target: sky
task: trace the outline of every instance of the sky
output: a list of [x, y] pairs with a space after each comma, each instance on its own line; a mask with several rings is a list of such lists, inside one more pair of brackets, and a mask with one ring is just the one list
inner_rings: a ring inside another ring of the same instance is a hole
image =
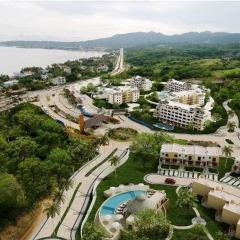
[[59, 1], [55, 0], [49, 1], [40, 1], [0, 0], [0, 41], [7, 40], [45, 40], [68, 41], [77, 41], [107, 37], [117, 34], [132, 32], [142, 31], [146, 32], [151, 31], [160, 32], [169, 35], [182, 33], [192, 31], [201, 32], [199, 31], [227, 32], [240, 32], [240, 2], [220, 1], [135, 1]]

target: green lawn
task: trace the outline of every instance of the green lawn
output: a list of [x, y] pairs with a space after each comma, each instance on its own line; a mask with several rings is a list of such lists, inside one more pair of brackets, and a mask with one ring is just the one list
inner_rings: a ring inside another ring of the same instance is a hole
[[[133, 155], [131, 154], [127, 162], [122, 166], [117, 169], [117, 177], [115, 177], [114, 173], [111, 174], [102, 181], [99, 185], [97, 189], [97, 198], [94, 206], [89, 217], [88, 221], [93, 221], [96, 213], [100, 206], [106, 199], [103, 194], [105, 190], [112, 186], [118, 186], [119, 184], [140, 183], [144, 182], [143, 177], [148, 173], [152, 173], [156, 172], [158, 162], [150, 159], [144, 166], [140, 159], [135, 159]], [[176, 203], [177, 198], [175, 186], [159, 185], [150, 185], [151, 188], [159, 190], [165, 190], [166, 194], [169, 199], [169, 206], [167, 210], [167, 218], [175, 225], [190, 225], [193, 217], [195, 217], [195, 212], [191, 209], [179, 208]], [[226, 229], [226, 225], [215, 222], [214, 217], [214, 211], [204, 208], [198, 203], [198, 208], [202, 216], [206, 219], [208, 228], [210, 232], [215, 237], [218, 231], [223, 231]], [[185, 239], [186, 231], [179, 231], [174, 231], [174, 240], [181, 240]], [[223, 173], [224, 169], [224, 159], [221, 159], [220, 165], [221, 173]], [[226, 169], [228, 169], [230, 165], [229, 161]]]
[[131, 128], [125, 128], [119, 127], [121, 128], [114, 128], [109, 130], [108, 132], [108, 136], [113, 139], [115, 140], [122, 141], [126, 141], [133, 140], [136, 136], [138, 132], [135, 130]]
[[227, 171], [228, 172], [231, 171], [231, 168], [234, 162], [234, 160], [230, 158], [226, 158], [222, 157], [223, 158], [220, 158], [219, 166], [218, 170], [219, 174], [219, 179], [223, 177]]
[[[173, 236], [171, 240], [188, 240], [187, 237], [188, 231], [190, 230], [174, 230], [174, 232]], [[204, 239], [204, 240], [208, 240], [207, 235]]]
[[198, 60], [192, 61], [192, 64], [196, 64], [197, 65], [209, 67], [209, 66], [213, 66], [217, 64], [221, 64], [221, 60], [219, 59], [200, 59], [202, 60]]
[[[130, 156], [129, 160], [122, 166], [117, 170], [117, 178], [113, 173], [104, 179], [99, 185], [97, 189], [97, 198], [93, 209], [89, 217], [89, 221], [93, 221], [96, 213], [98, 209], [106, 198], [104, 197], [103, 192], [107, 189], [112, 186], [117, 186], [120, 184], [137, 183], [135, 184], [144, 182], [143, 178], [147, 173], [151, 173], [156, 172], [158, 162], [152, 162], [151, 160], [144, 166], [140, 161], [140, 163], [132, 156]], [[167, 217], [173, 224], [178, 225], [187, 225], [191, 224], [191, 219], [196, 215], [192, 209], [182, 209], [176, 206], [176, 201], [177, 197], [176, 192], [176, 187], [172, 186], [160, 185], [150, 185], [151, 188], [161, 190], [165, 190], [168, 198], [170, 199], [169, 206], [167, 212]]]
[[222, 70], [218, 70], [213, 72], [212, 75], [215, 77], [219, 78], [228, 77], [229, 75], [236, 74], [240, 74], [240, 68], [233, 68], [235, 69]]

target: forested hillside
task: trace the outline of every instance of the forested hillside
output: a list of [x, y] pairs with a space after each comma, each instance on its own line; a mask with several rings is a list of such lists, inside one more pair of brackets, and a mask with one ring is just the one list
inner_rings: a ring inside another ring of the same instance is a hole
[[56, 122], [48, 117], [36, 106], [29, 104], [22, 104], [8, 112], [0, 113], [0, 229], [17, 218], [22, 211], [27, 211], [33, 208], [38, 200], [51, 196], [54, 200], [61, 195], [61, 192], [68, 183], [68, 179], [73, 173], [77, 169], [96, 154], [98, 143], [70, 137], [64, 132], [64, 128]]
[[240, 33], [212, 32], [207, 31], [203, 32], [189, 32], [182, 34], [166, 35], [159, 32], [152, 32], [135, 32], [123, 34], [117, 34], [110, 37], [92, 40], [74, 42], [40, 41], [8, 41], [0, 43], [0, 45], [7, 46], [14, 46], [30, 48], [50, 48], [71, 50], [73, 49], [77, 50], [82, 49], [98, 49], [96, 48], [114, 49], [136, 47], [145, 46], [143, 47], [154, 45], [176, 46], [190, 44], [204, 44], [208, 45], [215, 44], [225, 44], [240, 43]]
[[[213, 46], [191, 45], [179, 47], [173, 47], [169, 48], [163, 47], [133, 48], [125, 50], [125, 60], [128, 66], [127, 70], [119, 76], [106, 76], [105, 79], [113, 84], [119, 84], [122, 80], [130, 77], [136, 75], [144, 76], [154, 81], [153, 87], [153, 91], [158, 91], [162, 90], [163, 86], [161, 83], [173, 78], [180, 80], [188, 80], [194, 83], [202, 84], [211, 89], [211, 95], [215, 101], [215, 105], [212, 111], [212, 114], [216, 121], [208, 124], [202, 133], [211, 133], [216, 131], [221, 126], [227, 124], [227, 114], [221, 104], [226, 100], [233, 99], [231, 106], [237, 111], [240, 117], [240, 45], [236, 44], [232, 45], [217, 45]], [[141, 113], [137, 111], [135, 117], [140, 116], [143, 121], [150, 123], [156, 121], [149, 112], [150, 106], [146, 102], [142, 102], [141, 105], [145, 109]], [[192, 131], [188, 133], [197, 133]]]

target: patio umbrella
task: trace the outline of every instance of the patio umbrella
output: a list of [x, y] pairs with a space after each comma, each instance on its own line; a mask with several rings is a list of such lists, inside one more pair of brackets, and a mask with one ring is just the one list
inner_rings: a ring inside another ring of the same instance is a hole
[[115, 215], [115, 220], [118, 221], [122, 220], [123, 219], [123, 215], [119, 214]]

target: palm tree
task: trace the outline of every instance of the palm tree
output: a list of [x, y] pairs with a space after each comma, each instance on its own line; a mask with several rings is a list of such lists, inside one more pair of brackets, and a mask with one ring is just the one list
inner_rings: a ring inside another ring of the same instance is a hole
[[70, 179], [65, 179], [62, 183], [62, 189], [63, 191], [67, 191], [71, 188], [73, 187], [74, 182]]
[[[65, 179], [62, 183], [62, 192], [67, 191], [71, 188], [73, 187], [74, 183], [71, 179]], [[68, 194], [65, 195], [68, 196]]]
[[180, 208], [184, 207], [185, 208], [190, 208], [194, 206], [195, 206], [195, 199], [196, 199], [192, 192], [185, 188], [183, 188], [179, 190], [178, 195], [177, 204]]
[[[231, 158], [233, 151], [232, 147], [230, 146], [224, 146], [222, 150], [223, 155], [227, 158]], [[226, 169], [227, 162], [225, 159], [225, 167]]]
[[233, 121], [229, 121], [227, 125], [228, 131], [230, 132], [234, 132], [235, 128], [237, 127], [235, 122]]
[[55, 236], [55, 232], [56, 228], [55, 230], [54, 218], [55, 216], [60, 214], [60, 206], [59, 204], [55, 202], [56, 203], [50, 204], [50, 202], [44, 210], [44, 211], [47, 215], [47, 218], [52, 218], [53, 228], [53, 233]]
[[58, 203], [60, 206], [60, 204], [65, 202], [65, 196], [64, 196], [62, 191], [57, 191], [54, 195], [54, 202]]
[[109, 138], [107, 133], [106, 133], [101, 137], [100, 138], [100, 145], [108, 145], [109, 143]]
[[109, 161], [112, 167], [113, 166], [114, 166], [115, 176], [116, 178], [117, 174], [116, 167], [119, 163], [120, 161], [119, 157], [115, 156], [114, 156], [110, 158]]

